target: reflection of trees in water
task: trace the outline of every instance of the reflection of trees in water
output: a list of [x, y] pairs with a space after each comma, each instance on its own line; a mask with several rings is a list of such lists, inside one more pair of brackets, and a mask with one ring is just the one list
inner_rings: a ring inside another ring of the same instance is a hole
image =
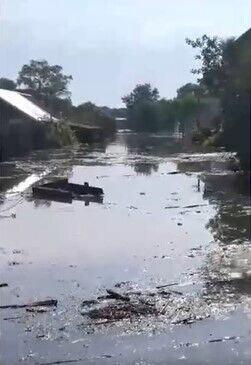
[[230, 243], [233, 241], [237, 241], [241, 243], [250, 239], [250, 215], [247, 211], [242, 205], [233, 204], [229, 204], [225, 205], [221, 204], [218, 207], [217, 212], [214, 218], [210, 219], [206, 227], [209, 228], [213, 234], [214, 238], [221, 243], [226, 244]]
[[47, 208], [51, 206], [51, 201], [39, 199], [34, 199], [34, 207], [36, 208], [43, 207], [47, 207]]
[[[129, 159], [129, 163], [137, 174], [151, 175], [153, 172], [158, 172], [159, 164], [158, 158], [161, 157], [165, 158], [174, 153], [180, 152], [180, 143], [174, 138], [167, 135], [159, 135], [147, 133], [127, 133], [119, 135], [119, 142], [126, 145]], [[136, 156], [134, 160], [130, 157]], [[145, 162], [144, 158], [150, 160]]]
[[136, 162], [136, 163], [132, 165], [132, 166], [134, 170], [137, 174], [151, 175], [153, 172], [157, 172], [159, 167], [159, 164], [157, 163], [152, 163]]
[[129, 133], [120, 136], [121, 140], [126, 146], [129, 154], [141, 154], [151, 156], [163, 157], [167, 157], [174, 153], [180, 152], [181, 148], [180, 141], [178, 141], [174, 138], [170, 136], [166, 135], [161, 135], [142, 133]]
[[217, 205], [217, 212], [214, 218], [210, 219], [207, 226], [212, 232], [215, 239], [218, 240], [220, 244], [227, 244], [236, 241], [241, 243], [250, 239], [250, 216], [249, 183], [249, 177], [242, 175], [235, 175], [209, 175], [204, 177], [204, 182], [205, 184], [203, 197], [212, 203]]
[[[251, 258], [250, 235], [250, 176], [239, 173], [230, 172], [232, 161], [190, 161], [188, 158], [187, 162], [183, 160], [176, 165], [178, 169], [183, 172], [205, 172], [201, 177], [204, 183], [203, 198], [207, 200], [216, 207], [216, 212], [214, 217], [210, 219], [206, 227], [211, 231], [215, 241], [207, 255], [201, 271], [204, 282], [204, 293], [206, 300], [210, 303], [216, 303], [221, 306], [227, 305], [234, 306], [236, 302], [241, 301], [244, 295], [250, 295], [251, 291]], [[224, 172], [215, 174], [215, 170]]]
[[234, 174], [228, 175], [209, 175], [204, 177], [205, 188], [203, 197], [216, 205], [216, 215], [207, 223], [207, 228], [211, 230], [216, 243], [211, 249], [207, 256], [205, 264], [202, 270], [204, 278], [206, 282], [206, 291], [207, 295], [211, 296], [211, 300], [221, 300], [223, 297], [230, 302], [240, 297], [240, 295], [250, 295], [251, 291], [251, 258], [250, 235], [250, 211], [249, 188], [249, 176]]

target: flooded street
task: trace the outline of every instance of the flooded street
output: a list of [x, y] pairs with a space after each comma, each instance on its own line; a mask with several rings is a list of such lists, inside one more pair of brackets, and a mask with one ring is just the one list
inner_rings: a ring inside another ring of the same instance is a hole
[[[234, 364], [251, 364], [251, 296], [250, 202], [245, 177], [239, 172], [233, 172], [236, 163], [234, 155], [225, 152], [189, 153], [183, 151], [179, 141], [164, 135], [135, 134], [127, 132], [119, 132], [115, 140], [106, 144], [63, 150], [39, 151], [9, 163], [2, 164], [0, 182], [0, 284], [9, 284], [0, 288], [0, 306], [19, 305], [52, 299], [57, 300], [57, 306], [44, 307], [37, 311], [31, 308], [0, 308], [0, 365], [77, 363], [82, 364]], [[33, 199], [29, 186], [44, 177], [69, 177], [70, 181], [82, 184], [86, 181], [104, 190], [103, 201], [73, 201], [71, 204]], [[107, 289], [119, 294], [122, 298], [112, 298]]]

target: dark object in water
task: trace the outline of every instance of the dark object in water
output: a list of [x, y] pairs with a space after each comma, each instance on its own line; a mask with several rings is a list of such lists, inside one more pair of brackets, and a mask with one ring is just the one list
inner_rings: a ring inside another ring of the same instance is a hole
[[162, 285], [156, 286], [157, 289], [159, 289], [171, 286], [176, 286], [180, 284], [177, 282], [173, 282], [175, 283], [170, 283]]
[[4, 305], [0, 306], [0, 309], [8, 309], [8, 308], [12, 309], [23, 308], [38, 307], [43, 306], [41, 307], [53, 306], [57, 306], [57, 303], [58, 301], [54, 299], [49, 299], [47, 300], [39, 301], [28, 304], [16, 304]]
[[55, 365], [72, 363], [76, 363], [81, 361], [81, 362], [84, 360], [80, 359], [74, 359], [72, 360], [60, 360], [51, 362], [43, 363], [39, 364], [42, 365]]
[[69, 183], [67, 179], [61, 179], [56, 181], [43, 184], [39, 186], [35, 186], [32, 188], [33, 194], [36, 198], [44, 199], [48, 199], [56, 201], [68, 202], [71, 203], [73, 199], [85, 201], [86, 206], [91, 202], [95, 202], [102, 203], [103, 190], [101, 188], [89, 186], [89, 185], [86, 181], [83, 185], [79, 184]]
[[0, 283], [0, 288], [4, 287], [8, 287], [8, 284], [6, 283]]
[[130, 298], [127, 296], [122, 295], [113, 290], [109, 289], [106, 289], [106, 290], [109, 295], [110, 296], [115, 299], [125, 301], [130, 301]]

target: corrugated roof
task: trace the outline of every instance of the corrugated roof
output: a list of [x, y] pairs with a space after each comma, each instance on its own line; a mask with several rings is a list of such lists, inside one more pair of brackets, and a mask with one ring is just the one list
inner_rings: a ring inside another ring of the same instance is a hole
[[39, 121], [45, 122], [49, 122], [52, 120], [53, 122], [57, 122], [58, 120], [57, 118], [53, 117], [47, 112], [37, 105], [18, 92], [2, 89], [0, 89], [0, 99], [4, 100], [4, 101], [28, 116], [34, 120]]

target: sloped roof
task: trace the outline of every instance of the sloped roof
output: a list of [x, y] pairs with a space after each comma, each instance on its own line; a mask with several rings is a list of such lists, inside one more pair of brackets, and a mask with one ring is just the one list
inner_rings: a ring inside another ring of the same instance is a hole
[[58, 120], [57, 118], [53, 117], [46, 111], [42, 109], [42, 108], [35, 104], [20, 93], [19, 92], [2, 89], [0, 89], [0, 99], [4, 100], [7, 103], [36, 121], [45, 122], [51, 122], [49, 121], [57, 122]]

